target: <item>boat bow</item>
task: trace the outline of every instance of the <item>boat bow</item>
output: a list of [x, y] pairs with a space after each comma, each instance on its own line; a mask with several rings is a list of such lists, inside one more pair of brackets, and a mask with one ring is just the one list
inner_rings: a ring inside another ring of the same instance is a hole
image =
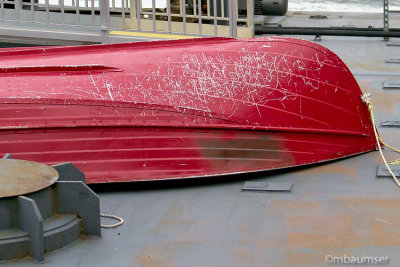
[[89, 46], [17, 49], [4, 49], [0, 51], [0, 134], [1, 152], [14, 154], [16, 158], [37, 161], [49, 164], [70, 160], [87, 174], [88, 182], [97, 182], [171, 179], [197, 177], [274, 169], [302, 165], [329, 160], [373, 150], [375, 146], [367, 107], [361, 101], [362, 92], [350, 71], [338, 56], [324, 47], [311, 42], [296, 39], [275, 37], [247, 39], [214, 38]]

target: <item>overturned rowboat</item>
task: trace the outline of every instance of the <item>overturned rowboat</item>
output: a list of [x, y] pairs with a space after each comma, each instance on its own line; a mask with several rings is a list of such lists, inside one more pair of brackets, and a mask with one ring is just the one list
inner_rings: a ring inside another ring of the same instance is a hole
[[362, 92], [348, 68], [333, 52], [312, 42], [287, 38], [262, 38], [241, 40], [225, 38], [207, 38], [201, 39], [71, 47], [21, 48], [0, 50], [0, 153], [11, 153], [14, 158], [50, 164], [69, 161], [85, 172], [87, 183], [119, 182], [191, 178], [278, 169], [332, 160], [369, 151], [375, 149], [374, 135], [366, 105], [361, 100]]

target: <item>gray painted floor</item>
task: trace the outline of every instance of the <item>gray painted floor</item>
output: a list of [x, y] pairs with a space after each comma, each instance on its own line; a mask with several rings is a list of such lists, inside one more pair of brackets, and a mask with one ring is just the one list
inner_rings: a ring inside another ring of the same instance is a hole
[[[325, 257], [329, 255], [336, 256], [355, 256], [390, 257], [389, 266], [400, 266], [399, 248], [400, 244], [400, 190], [390, 178], [376, 178], [376, 169], [381, 160], [378, 152], [371, 152], [359, 156], [311, 167], [247, 176], [226, 177], [218, 183], [207, 181], [200, 183], [136, 185], [106, 188], [94, 188], [100, 196], [102, 212], [115, 214], [124, 218], [125, 222], [120, 228], [103, 230], [101, 238], [85, 237], [65, 248], [47, 254], [44, 266], [257, 266], [326, 266]], [[384, 63], [387, 58], [400, 58], [400, 46], [387, 46], [382, 38], [364, 38], [322, 37], [321, 44], [336, 52], [350, 68], [364, 92], [371, 92], [378, 126], [381, 119], [389, 117], [400, 119], [400, 90], [382, 90], [383, 81], [399, 81], [400, 65]], [[291, 193], [266, 193], [240, 192], [246, 180], [276, 182], [290, 182], [294, 185]], [[400, 147], [400, 128], [378, 128], [382, 138], [396, 147]], [[33, 261], [26, 259], [5, 264], [11, 266], [31, 266]], [[304, 17], [296, 26], [308, 26], [316, 22]], [[384, 149], [388, 159], [394, 159], [399, 156]], [[285, 21], [289, 24], [299, 17], [288, 17]], [[309, 35], [302, 38], [312, 40]]]

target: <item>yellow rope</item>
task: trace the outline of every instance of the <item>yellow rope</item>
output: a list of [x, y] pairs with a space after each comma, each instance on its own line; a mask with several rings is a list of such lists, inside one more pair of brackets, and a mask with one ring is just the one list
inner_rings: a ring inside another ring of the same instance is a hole
[[[400, 150], [393, 147], [389, 145], [380, 138], [380, 136], [378, 136], [379, 141], [386, 147], [390, 149], [395, 152], [399, 153], [400, 155]], [[399, 159], [393, 160], [387, 163], [394, 165], [400, 165], [400, 157]], [[371, 108], [370, 113], [372, 113], [372, 105], [371, 103]], [[371, 118], [373, 118], [373, 114], [371, 114]]]
[[395, 159], [397, 160], [390, 161], [389, 164], [396, 165], [400, 165], [400, 159]]
[[[398, 152], [396, 153], [400, 153], [400, 150], [397, 149], [391, 146], [386, 143], [378, 136], [380, 142], [386, 147], [387, 147], [393, 151]], [[370, 112], [372, 112], [372, 105], [371, 103], [371, 108]]]
[[400, 183], [392, 171], [383, 154], [381, 147], [380, 142], [385, 146], [399, 153], [400, 153], [400, 151], [388, 145], [384, 142], [381, 139], [378, 135], [376, 129], [373, 112], [373, 107], [370, 93], [366, 93], [362, 97], [363, 102], [367, 104], [370, 114], [372, 124], [377, 144], [380, 154], [383, 160], [386, 167], [396, 183], [400, 188]]

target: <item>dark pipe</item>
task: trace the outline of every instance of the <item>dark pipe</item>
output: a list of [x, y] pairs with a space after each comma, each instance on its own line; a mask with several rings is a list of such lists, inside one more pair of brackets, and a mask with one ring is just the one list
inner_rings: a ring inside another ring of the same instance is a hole
[[255, 26], [255, 34], [275, 34], [298, 35], [302, 35], [329, 36], [350, 36], [373, 37], [400, 37], [400, 29], [391, 29], [388, 31], [384, 31], [383, 29], [367, 28], [343, 28], [345, 27], [337, 28], [317, 28], [309, 27], [305, 28], [299, 27], [261, 27]]
[[[349, 26], [343, 27], [338, 26], [326, 27], [286, 27], [278, 26], [278, 28], [290, 29], [297, 30], [304, 30], [302, 29], [311, 30], [316, 30], [314, 29], [323, 30], [343, 30], [347, 31], [351, 30], [364, 31], [382, 31], [385, 29], [381, 28], [376, 28], [372, 27], [364, 28], [359, 28], [355, 26]], [[392, 28], [391, 27], [390, 32], [400, 32], [400, 28]]]

